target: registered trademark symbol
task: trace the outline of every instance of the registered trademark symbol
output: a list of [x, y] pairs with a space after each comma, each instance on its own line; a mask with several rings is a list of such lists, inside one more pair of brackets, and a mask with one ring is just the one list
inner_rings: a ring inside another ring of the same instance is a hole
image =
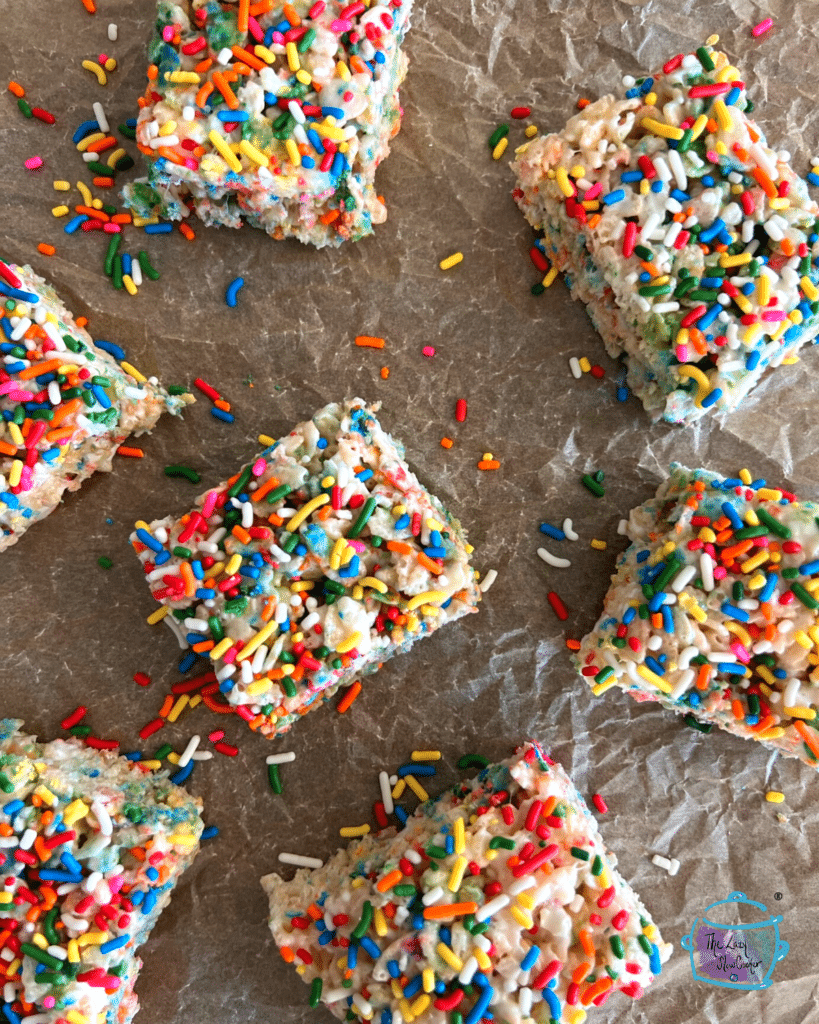
[[782, 893], [780, 892], [776, 892], [775, 895], [775, 899], [778, 901], [782, 899]]

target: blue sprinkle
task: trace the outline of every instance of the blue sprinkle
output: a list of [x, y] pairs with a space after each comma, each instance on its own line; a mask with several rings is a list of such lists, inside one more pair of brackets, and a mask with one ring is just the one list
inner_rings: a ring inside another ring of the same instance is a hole
[[105, 409], [111, 408], [112, 404], [102, 386], [98, 385], [92, 385], [91, 390], [95, 397], [99, 405], [100, 405]]
[[724, 615], [742, 622], [748, 622], [750, 618], [749, 613], [726, 601], [721, 604], [721, 610]]
[[163, 550], [157, 554], [154, 560], [154, 564], [158, 566], [162, 565], [169, 561], [171, 557], [170, 552]]
[[247, 111], [233, 110], [220, 110], [217, 114], [217, 118], [224, 123], [239, 123], [249, 121], [249, 114]]
[[746, 370], [753, 371], [758, 365], [761, 358], [761, 353], [758, 351], [753, 351], [746, 357]]
[[726, 226], [724, 222], [721, 218], [717, 218], [711, 225], [700, 232], [700, 240], [708, 245], [711, 241], [724, 230]]
[[670, 606], [664, 604], [661, 608], [661, 612], [663, 621], [663, 628], [667, 634], [673, 634], [675, 630], [673, 618]]
[[708, 311], [698, 320], [697, 325], [700, 330], [704, 330], [709, 327], [716, 319], [719, 314], [722, 310], [722, 306], [718, 303], [714, 303]]
[[766, 574], [766, 584], [759, 593], [758, 600], [762, 603], [769, 601], [774, 593], [778, 580], [778, 576], [773, 573]]
[[658, 194], [662, 192], [664, 187], [664, 182], [661, 180], [657, 180], [651, 183], [650, 189], [652, 193]]
[[675, 187], [670, 193], [670, 197], [680, 202], [686, 202], [690, 200], [690, 195], [687, 193]]
[[717, 664], [717, 670], [725, 674], [730, 675], [745, 676], [745, 667], [738, 663], [722, 662]]
[[386, 58], [385, 54], [381, 51], [376, 51], [374, 59], [377, 64], [383, 64], [386, 62]]
[[560, 1020], [562, 1009], [560, 1001], [551, 988], [547, 988], [542, 991], [543, 999], [548, 1005], [551, 1018], [556, 1021]]
[[540, 951], [537, 946], [532, 946], [526, 954], [520, 964], [520, 968], [525, 971], [531, 969], [537, 961]]
[[99, 348], [111, 355], [118, 360], [124, 360], [126, 353], [122, 348], [114, 343], [106, 340], [95, 339], [94, 344]]
[[660, 593], [656, 594], [649, 600], [648, 605], [649, 611], [653, 614], [660, 611], [666, 599], [666, 593], [661, 591]]
[[147, 531], [143, 528], [138, 528], [136, 531], [136, 535], [139, 540], [153, 551], [158, 552], [163, 550], [163, 545]]
[[386, 967], [391, 978], [398, 979], [401, 975], [401, 970], [398, 963], [395, 959], [388, 961]]
[[237, 277], [229, 284], [226, 290], [225, 299], [228, 306], [232, 308], [235, 308], [237, 304], [237, 293], [244, 285], [244, 278], [240, 277]]
[[173, 223], [163, 222], [163, 223], [151, 224], [145, 224], [144, 229], [145, 233], [150, 234], [165, 234], [173, 232]]
[[122, 268], [123, 274], [131, 275], [132, 267], [132, 256], [128, 253], [123, 253], [121, 259], [122, 257]]
[[396, 530], [402, 530], [407, 528], [410, 526], [411, 520], [409, 515], [405, 513], [398, 518], [395, 523], [394, 526]]
[[70, 220], [64, 227], [63, 231], [67, 234], [73, 234], [79, 229], [81, 224], [89, 219], [86, 215], [77, 215]]
[[40, 869], [39, 874], [41, 880], [48, 881], [53, 881], [63, 883], [79, 883], [83, 881], [83, 875], [80, 873], [49, 869]]
[[200, 588], [195, 591], [195, 597], [199, 600], [203, 600], [213, 596], [213, 593], [211, 589]]
[[434, 776], [437, 774], [434, 766], [425, 764], [415, 763], [401, 765], [396, 773], [399, 778], [409, 775], [425, 777]]
[[403, 807], [399, 805], [395, 805], [394, 810], [394, 814], [399, 820], [402, 826], [406, 825], [408, 818], [408, 814]]
[[403, 988], [404, 996], [409, 999], [419, 992], [422, 987], [423, 981], [422, 975], [418, 974]]
[[153, 890], [149, 890], [145, 895], [142, 905], [142, 913], [146, 915], [152, 912], [155, 907], [158, 898], [156, 892]]
[[321, 108], [323, 116], [331, 116], [337, 119], [344, 118], [345, 116], [345, 111], [341, 108], [329, 106], [324, 106]]
[[635, 557], [638, 564], [643, 562], [647, 560], [650, 555], [650, 552], [647, 548], [646, 550], [639, 551]]
[[142, 760], [142, 753], [138, 751], [132, 751], [134, 752], [127, 753], [123, 755], [126, 759], [133, 762]]
[[645, 657], [645, 663], [656, 675], [662, 676], [665, 674], [665, 670], [661, 664], [657, 660], [650, 656]]
[[616, 395], [619, 402], [626, 402], [629, 396], [629, 391], [627, 387], [620, 385], [617, 389]]
[[230, 413], [212, 406], [210, 410], [212, 416], [228, 423], [233, 423], [235, 420], [235, 416]]
[[[492, 999], [495, 995], [495, 991], [492, 986], [487, 984], [483, 989], [472, 1009], [465, 1018], [464, 1024], [478, 1024], [488, 1008]], [[656, 958], [659, 959], [659, 953]]]
[[733, 506], [730, 502], [723, 502], [721, 508], [723, 514], [730, 520], [731, 526], [735, 529], [742, 529], [744, 524], [741, 518]]
[[373, 475], [373, 470], [367, 468], [360, 471], [355, 474], [356, 476], [361, 482], [365, 482], [370, 479]]
[[16, 495], [11, 492], [2, 492], [0, 495], [0, 500], [2, 500], [7, 507], [15, 509], [20, 507], [20, 502]]
[[819, 186], [819, 175], [811, 171], [806, 175], [808, 182], [815, 186]]
[[687, 702], [690, 706], [695, 708], [700, 706], [701, 701], [700, 694], [693, 692], [687, 695]]
[[360, 941], [361, 948], [374, 960], [378, 960], [381, 954], [381, 951], [379, 947], [372, 939], [365, 935]]
[[72, 137], [72, 142], [76, 145], [85, 137], [93, 132], [97, 132], [101, 129], [97, 120], [87, 120], [78, 126]]
[[3, 806], [3, 812], [10, 817], [12, 817], [18, 813], [25, 805], [22, 800], [17, 799], [9, 802]]
[[188, 764], [175, 773], [170, 777], [170, 781], [174, 784], [179, 785], [186, 781], [192, 773], [195, 763], [192, 759]]
[[313, 169], [316, 165], [314, 159], [311, 157], [306, 155], [301, 157], [301, 162], [302, 166], [308, 169]]
[[813, 560], [815, 561], [803, 563], [799, 568], [800, 573], [803, 575], [811, 575], [819, 571], [819, 560]]
[[621, 182], [628, 183], [636, 182], [642, 180], [643, 176], [642, 171], [636, 170], [631, 170], [622, 173], [621, 178]]
[[708, 408], [715, 404], [722, 398], [723, 393], [721, 388], [715, 388], [702, 400], [701, 407]]
[[779, 679], [783, 679], [787, 678], [787, 673], [785, 669], [777, 668], [772, 671], [774, 676]]
[[618, 189], [611, 192], [601, 198], [601, 201], [607, 206], [620, 202], [625, 199], [626, 195], [625, 191], [622, 189]]
[[392, 1024], [393, 1020], [393, 1015], [391, 1009], [388, 1007], [383, 1009], [381, 1013], [380, 1024]]
[[[195, 652], [190, 651], [181, 658], [178, 667], [180, 673], [184, 673], [191, 669], [196, 662], [197, 656]], [[212, 589], [210, 593], [212, 597]]]
[[724, 101], [727, 106], [731, 106], [735, 104], [740, 95], [741, 91], [739, 87], [733, 86], [725, 96]]
[[555, 540], [566, 540], [566, 535], [564, 531], [545, 522], [540, 524], [539, 531]]
[[130, 940], [130, 935], [127, 934], [123, 934], [100, 945], [99, 948], [100, 953], [106, 954], [127, 945]]
[[715, 184], [715, 179], [710, 175], [704, 175], [701, 179], [702, 183], [707, 187], [713, 187]]
[[5, 1016], [9, 1022], [9, 1024], [21, 1024], [21, 1019], [18, 1014], [14, 1012], [11, 1003], [4, 1002], [2, 1009]]
[[446, 550], [444, 547], [428, 546], [422, 549], [426, 555], [431, 558], [446, 558]]
[[203, 829], [201, 836], [202, 841], [214, 838], [219, 835], [219, 831], [218, 827], [214, 826], [208, 826]]
[[658, 948], [655, 944], [652, 944], [649, 962], [650, 968], [654, 975], [659, 975], [661, 971], [662, 967], [661, 959], [660, 958]]

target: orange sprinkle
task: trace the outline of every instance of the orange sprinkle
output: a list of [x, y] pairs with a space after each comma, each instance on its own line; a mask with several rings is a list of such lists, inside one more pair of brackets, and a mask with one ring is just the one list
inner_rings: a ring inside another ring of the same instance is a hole
[[477, 466], [479, 470], [487, 471], [490, 470], [496, 470], [500, 468], [500, 462], [496, 460], [485, 460], [483, 459], [478, 462]]
[[108, 215], [102, 211], [79, 204], [75, 208], [75, 212], [77, 213], [86, 215], [94, 219], [104, 222], [108, 222], [110, 219]]
[[231, 51], [237, 59], [246, 63], [252, 68], [256, 70], [261, 70], [268, 66], [264, 62], [248, 51], [239, 46], [235, 45], [231, 47]]
[[83, 5], [89, 14], [96, 14], [96, 8], [94, 0], [81, 0]]
[[597, 980], [586, 990], [581, 999], [582, 1005], [589, 1005], [598, 997], [608, 990], [613, 984], [613, 980], [607, 976]]
[[280, 485], [280, 481], [276, 476], [271, 476], [267, 481], [251, 493], [252, 501], [259, 501], [265, 497], [270, 492]]
[[14, 456], [18, 450], [16, 446], [4, 441], [0, 441], [0, 454], [10, 456]]
[[196, 238], [195, 233], [188, 223], [181, 221], [178, 226], [180, 232], [188, 241], [192, 241]]
[[712, 671], [712, 666], [709, 662], [700, 666], [696, 682], [696, 688], [701, 691], [707, 689]]
[[114, 181], [113, 177], [107, 176], [96, 176], [91, 180], [95, 187], [102, 188], [112, 188], [114, 185]]
[[780, 243], [780, 248], [784, 255], [790, 257], [794, 255], [796, 251], [796, 248], [793, 242], [790, 238], [784, 237]]
[[383, 366], [380, 371], [381, 378], [385, 380], [389, 378], [390, 372], [389, 367]]
[[368, 75], [368, 77], [372, 77], [370, 70], [361, 58], [356, 55], [351, 55], [349, 59], [349, 63], [351, 70], [355, 73]]
[[[340, 713], [345, 713], [360, 694], [362, 689], [360, 681], [356, 680], [348, 689], [343, 697], [339, 702], [336, 710]], [[292, 678], [295, 673], [293, 673]]]
[[292, 949], [286, 946], [282, 946], [280, 950], [282, 958], [288, 963], [292, 963], [295, 958], [295, 954]]
[[440, 575], [443, 571], [443, 567], [430, 558], [423, 552], [419, 552], [417, 555], [417, 562], [434, 575]]
[[760, 134], [755, 129], [752, 124], [746, 122], [746, 129], [752, 142], [757, 142], [760, 138]]
[[380, 337], [368, 336], [357, 336], [355, 339], [355, 344], [360, 347], [368, 347], [382, 349], [385, 345], [385, 339]]
[[230, 109], [238, 109], [239, 103], [235, 95], [229, 86], [228, 80], [223, 72], [218, 71], [213, 73], [212, 78], [213, 85], [220, 93]]
[[250, 543], [252, 539], [249, 533], [240, 524], [236, 524], [231, 532], [241, 543], [248, 544]]
[[734, 699], [731, 703], [732, 712], [736, 720], [743, 720], [745, 716], [742, 702], [738, 699]]
[[388, 541], [386, 545], [388, 550], [401, 554], [410, 554], [413, 550], [412, 546], [406, 543], [397, 541]]
[[117, 141], [115, 137], [111, 136], [107, 136], [102, 139], [96, 141], [90, 144], [86, 147], [86, 152], [99, 153], [103, 152], [117, 145]]
[[793, 726], [816, 759], [819, 760], [819, 738], [815, 731], [806, 726], [802, 721], [797, 719], [793, 721]]
[[651, 619], [652, 625], [654, 629], [661, 629], [662, 627], [663, 621], [661, 613], [653, 613]]
[[230, 412], [231, 408], [230, 403], [223, 399], [217, 399], [214, 403], [214, 407], [226, 412]]
[[44, 255], [49, 256], [54, 256], [56, 252], [55, 247], [49, 244], [45, 243], [39, 243], [37, 247], [39, 252]]
[[447, 449], [451, 449], [454, 443], [452, 439], [448, 437], [443, 437], [440, 442], [441, 446]]
[[249, 24], [249, 0], [239, 0], [237, 19], [237, 31], [245, 36], [248, 32]]
[[18, 373], [18, 379], [30, 379], [57, 369], [61, 364], [61, 359], [51, 359], [46, 361], [30, 365]]
[[761, 167], [757, 166], [752, 172], [752, 176], [757, 182], [769, 198], [777, 198], [778, 194], [777, 189], [770, 177]]
[[577, 100], [577, 109], [582, 110], [589, 106], [591, 101], [588, 98], [582, 97]]
[[272, 617], [274, 613], [276, 604], [276, 599], [271, 597], [266, 600], [261, 615], [262, 622], [268, 622]]
[[185, 583], [185, 597], [193, 597], [196, 589], [196, 580], [189, 562], [183, 561], [180, 565], [180, 573]]
[[403, 874], [401, 870], [395, 869], [379, 880], [376, 886], [377, 890], [382, 893], [386, 892], [401, 881]]
[[591, 964], [584, 962], [583, 961], [575, 970], [572, 975], [572, 983], [580, 985], [591, 970]]
[[267, 13], [274, 7], [274, 0], [259, 0], [259, 2], [251, 5], [249, 9], [249, 15], [253, 17], [257, 17], [262, 14]]
[[143, 458], [145, 453], [141, 448], [122, 445], [118, 447], [116, 454], [134, 458]]
[[198, 91], [195, 98], [195, 103], [197, 107], [204, 107], [210, 94], [214, 91], [214, 86], [212, 82], [208, 81]]
[[425, 920], [440, 920], [452, 917], [463, 916], [476, 913], [478, 907], [476, 902], [462, 902], [446, 905], [435, 905], [425, 908], [423, 912], [423, 916]]
[[68, 427], [49, 431], [48, 431], [45, 436], [48, 441], [52, 443], [60, 444], [69, 438], [73, 435], [73, 428]]
[[215, 648], [215, 642], [211, 640], [207, 640], [193, 645], [191, 649], [197, 653], [204, 653]]
[[8, 89], [12, 94], [18, 98], [22, 98], [26, 96], [25, 90], [20, 84], [13, 80], [8, 83]]
[[330, 210], [319, 217], [320, 222], [325, 225], [328, 225], [336, 220], [340, 215], [340, 211], [336, 209], [337, 210]]
[[174, 703], [174, 695], [168, 694], [165, 699], [159, 713], [159, 717], [164, 718], [170, 713]]
[[581, 945], [584, 951], [590, 958], [594, 959], [596, 953], [594, 944], [591, 933], [586, 929], [580, 929], [578, 937]]
[[577, 651], [581, 649], [581, 644], [579, 640], [569, 638], [565, 642], [566, 648], [573, 651]]
[[300, 17], [294, 7], [291, 4], [287, 3], [283, 7], [283, 14], [291, 26], [292, 27], [298, 27], [301, 23]]
[[149, 81], [155, 81], [158, 77], [158, 67], [154, 64], [150, 64], [146, 71], [146, 75]]
[[118, 224], [128, 224], [132, 223], [132, 215], [125, 213], [116, 214], [111, 217], [111, 222]]

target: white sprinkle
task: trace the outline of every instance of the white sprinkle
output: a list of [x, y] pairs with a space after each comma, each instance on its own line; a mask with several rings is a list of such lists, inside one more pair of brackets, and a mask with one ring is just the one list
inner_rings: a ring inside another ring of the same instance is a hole
[[104, 109], [102, 105], [99, 101], [95, 101], [92, 105], [93, 110], [101, 131], [108, 133], [110, 129], [110, 126]]
[[563, 520], [562, 529], [568, 540], [572, 541], [576, 541], [579, 539], [579, 535], [573, 530], [572, 521], [569, 517]]
[[99, 799], [92, 801], [91, 810], [97, 819], [100, 829], [101, 834], [106, 837], [110, 837], [113, 832], [113, 825], [110, 817], [106, 809], [102, 804]]
[[677, 660], [678, 669], [683, 670], [688, 669], [691, 659], [699, 655], [699, 649], [695, 646], [691, 645], [683, 649]]
[[533, 887], [537, 884], [534, 875], [530, 874], [520, 879], [517, 880], [509, 886], [507, 891], [510, 896], [516, 896], [528, 889]]
[[714, 588], [714, 577], [713, 573], [714, 567], [714, 563], [711, 557], [707, 552], [703, 552], [700, 557], [700, 573], [703, 583], [703, 587], [706, 592], [711, 592]]
[[20, 839], [19, 846], [21, 850], [28, 850], [33, 844], [37, 837], [37, 833], [35, 829], [27, 828]]
[[141, 266], [137, 260], [133, 260], [132, 263], [131, 276], [134, 283], [138, 287], [142, 285], [143, 281], [143, 275]]
[[659, 855], [654, 855], [652, 858], [652, 863], [656, 866], [660, 867], [667, 871], [671, 868], [671, 861], [668, 859]]
[[[405, 851], [403, 855], [407, 860], [416, 865], [422, 863], [422, 857], [415, 850], [410, 848]], [[396, 784], [390, 779], [392, 785]]]
[[118, 35], [118, 29], [116, 23], [109, 23], [108, 25], [107, 32], [109, 41], [117, 41]]
[[654, 314], [662, 314], [679, 310], [680, 306], [677, 301], [668, 301], [663, 303], [655, 303], [653, 307]]
[[497, 570], [493, 569], [488, 570], [483, 579], [479, 585], [479, 589], [481, 593], [486, 593], [491, 587], [497, 578], [498, 575]]
[[190, 762], [200, 742], [201, 738], [198, 734], [194, 734], [190, 739], [178, 762], [178, 767], [183, 768]]
[[478, 965], [477, 960], [474, 956], [470, 956], [465, 963], [463, 968], [457, 977], [462, 984], [470, 984], [474, 975], [478, 969]]
[[574, 356], [570, 358], [569, 363], [570, 369], [572, 374], [575, 379], [580, 379], [582, 376], [582, 371], [580, 367], [579, 360]]
[[323, 867], [323, 861], [319, 859], [300, 855], [283, 852], [278, 855], [279, 862], [300, 867], [315, 869]]
[[392, 814], [394, 810], [394, 804], [392, 796], [388, 773], [385, 771], [379, 771], [379, 784], [384, 810], [387, 815]]
[[422, 902], [424, 906], [431, 906], [444, 895], [444, 889], [440, 886], [436, 886], [422, 896]]
[[628, 527], [628, 520], [624, 518], [619, 520], [618, 525], [617, 531], [618, 535], [625, 536], [627, 535]]
[[687, 177], [682, 160], [677, 150], [670, 149], [667, 154], [669, 165], [677, 186], [680, 190], [685, 191], [687, 184]]
[[681, 672], [679, 680], [669, 695], [672, 700], [678, 700], [690, 687], [694, 683], [695, 675], [693, 669], [687, 668]]
[[217, 55], [217, 59], [218, 63], [225, 65], [229, 64], [233, 58], [233, 51], [229, 48], [226, 47], [221, 49]]
[[212, 751], [204, 750], [206, 751], [197, 750], [192, 756], [192, 761], [204, 761], [212, 759], [214, 755]]
[[296, 758], [295, 752], [283, 752], [283, 753], [268, 755], [266, 758], [266, 764], [281, 764], [293, 762]]
[[669, 875], [674, 876], [678, 873], [680, 865], [680, 861], [675, 858], [671, 860], [669, 869], [668, 870]]
[[202, 633], [208, 632], [210, 628], [209, 623], [206, 621], [195, 617], [191, 617], [182, 621], [186, 630]]
[[542, 547], [537, 549], [537, 554], [543, 561], [552, 566], [560, 568], [567, 568], [571, 566], [571, 561], [567, 559], [552, 555], [549, 551]]
[[696, 566], [692, 565], [685, 565], [674, 578], [671, 585], [672, 589], [675, 593], [680, 593], [689, 582], [693, 579], [696, 574]]
[[480, 922], [485, 921], [495, 913], [505, 908], [511, 901], [511, 897], [505, 894], [501, 894], [488, 902], [477, 910], [475, 914], [475, 919]]
[[372, 1017], [374, 1012], [371, 1003], [368, 1002], [361, 993], [355, 993], [352, 998], [352, 1003], [360, 1012], [363, 1017], [368, 1018]]
[[321, 998], [324, 1003], [328, 1005], [341, 999], [345, 999], [349, 997], [349, 989], [340, 987], [324, 991], [323, 990]]
[[288, 105], [288, 110], [290, 113], [299, 124], [304, 124], [306, 120], [306, 117], [300, 105], [293, 100]]

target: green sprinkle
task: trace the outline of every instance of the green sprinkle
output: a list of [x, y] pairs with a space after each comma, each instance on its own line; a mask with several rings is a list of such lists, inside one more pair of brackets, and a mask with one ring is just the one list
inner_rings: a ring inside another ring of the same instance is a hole
[[604, 488], [589, 474], [584, 474], [581, 478], [581, 483], [595, 496], [599, 498], [603, 497], [606, 494]]
[[231, 498], [235, 497], [243, 491], [250, 480], [252, 475], [252, 466], [248, 465], [241, 472], [237, 479], [227, 491], [227, 496]]
[[175, 464], [164, 467], [164, 473], [167, 477], [178, 478], [184, 478], [197, 485], [201, 479], [200, 475], [193, 469], [183, 465]]
[[759, 697], [755, 694], [748, 694], [747, 699], [750, 712], [753, 715], [759, 716], [760, 710], [760, 706]]
[[716, 301], [719, 294], [719, 290], [709, 289], [694, 289], [688, 293], [688, 298], [694, 301], [708, 303]]
[[267, 766], [269, 786], [278, 795], [282, 794], [283, 790], [279, 772], [279, 764], [269, 764]]
[[771, 532], [784, 539], [790, 539], [792, 536], [792, 531], [775, 518], [765, 509], [760, 507], [756, 511], [758, 518], [768, 527]]
[[289, 676], [285, 676], [281, 681], [281, 685], [285, 692], [286, 696], [293, 698], [298, 692], [296, 684], [291, 680]]
[[112, 177], [115, 173], [113, 169], [104, 164], [99, 161], [92, 161], [86, 164], [86, 168], [98, 175], [106, 177]]
[[684, 723], [690, 727], [704, 734], [710, 733], [713, 727], [711, 723], [701, 723], [692, 714], [688, 714], [683, 717]]
[[99, 566], [102, 568], [107, 570], [113, 568], [113, 561], [109, 557], [105, 556], [100, 556], [97, 560]]
[[121, 256], [118, 254], [114, 256], [113, 262], [112, 275], [113, 284], [116, 290], [122, 290], [124, 286], [123, 283], [123, 277], [122, 260]]
[[659, 593], [679, 572], [682, 568], [682, 564], [676, 551], [675, 551], [669, 560], [666, 566], [654, 582], [653, 585], [655, 593]]
[[192, 557], [192, 551], [188, 548], [181, 545], [177, 545], [173, 548], [172, 553], [173, 555], [180, 558], [187, 559]]
[[134, 165], [134, 160], [129, 154], [125, 154], [116, 160], [113, 166], [114, 173], [131, 169]]
[[741, 580], [734, 581], [732, 588], [732, 596], [734, 601], [738, 602], [744, 599], [744, 586]]
[[217, 643], [224, 638], [224, 633], [219, 616], [213, 615], [208, 617], [208, 624], [211, 636]]
[[349, 538], [357, 538], [372, 515], [376, 507], [376, 500], [373, 496], [367, 499], [358, 517], [346, 536]]
[[120, 134], [129, 139], [134, 140], [136, 137], [136, 132], [135, 128], [123, 123], [118, 126], [118, 130]]
[[587, 862], [590, 858], [589, 852], [573, 845], [570, 849], [572, 856], [576, 858]]
[[53, 945], [59, 944], [61, 940], [58, 934], [54, 928], [54, 922], [56, 917], [60, 912], [60, 908], [55, 906], [46, 914], [43, 920], [43, 932], [48, 942]]
[[371, 923], [373, 915], [373, 907], [370, 901], [366, 900], [362, 907], [361, 918], [355, 927], [352, 932], [352, 938], [357, 939], [361, 939], [366, 933]]
[[138, 262], [144, 274], [152, 280], [156, 280], [160, 278], [160, 273], [152, 265], [146, 252], [141, 250], [138, 254]]
[[281, 548], [288, 554], [292, 554], [299, 542], [299, 535], [296, 533], [291, 533], [285, 530], [283, 533], [283, 538], [279, 540]]
[[90, 726], [76, 725], [69, 730], [70, 735], [75, 736], [80, 738], [84, 738], [90, 735], [92, 730]]
[[172, 746], [167, 743], [161, 746], [154, 754], [154, 759], [161, 760], [165, 759], [172, 751]]
[[599, 876], [602, 872], [603, 868], [603, 864], [602, 859], [599, 855], [595, 855], [591, 868], [592, 875]]
[[406, 883], [402, 883], [393, 887], [392, 892], [402, 898], [407, 897], [413, 897], [416, 893], [416, 889], [414, 885]]
[[532, 285], [530, 290], [532, 295], [538, 296], [544, 293], [546, 289], [542, 282], [538, 282]]
[[115, 234], [111, 236], [105, 258], [104, 267], [106, 275], [112, 277], [114, 265], [114, 260], [119, 248], [121, 240], [121, 234]]
[[715, 70], [715, 66], [709, 50], [707, 47], [703, 46], [696, 50], [696, 55], [705, 70], [709, 72]]
[[499, 125], [492, 134], [488, 137], [488, 147], [493, 150], [500, 140], [508, 135], [509, 131], [509, 125], [504, 123]]
[[637, 935], [638, 942], [641, 948], [646, 954], [650, 956], [652, 951], [651, 943], [648, 939], [644, 934]]
[[610, 666], [606, 666], [598, 672], [594, 678], [594, 683], [599, 684], [605, 682], [614, 675], [614, 669]]
[[734, 537], [739, 540], [750, 539], [767, 535], [768, 529], [763, 526], [748, 526], [734, 532]]
[[685, 152], [690, 148], [693, 137], [693, 132], [690, 128], [684, 130], [682, 138], [678, 141], [677, 148], [678, 152]]
[[59, 971], [63, 967], [63, 962], [37, 946], [29, 943], [21, 943], [20, 948], [21, 952], [55, 971]]
[[619, 959], [624, 959], [625, 952], [622, 940], [617, 934], [610, 937], [609, 942], [614, 955]]
[[500, 849], [513, 850], [515, 847], [515, 842], [511, 838], [499, 836], [495, 836], [489, 841], [489, 849]]
[[788, 567], [790, 568], [783, 569], [781, 573], [782, 577], [789, 580], [797, 578], [800, 574], [798, 569], [792, 567]]
[[697, 282], [696, 278], [692, 277], [685, 277], [680, 282], [674, 292], [674, 298], [682, 298], [693, 289], [696, 288]]
[[425, 852], [428, 857], [438, 859], [443, 859], [447, 857], [447, 852], [445, 848], [434, 844], [431, 844], [425, 848]]
[[652, 250], [644, 245], [639, 244], [635, 246], [634, 253], [640, 258], [645, 261], [651, 261], [654, 255]]
[[[321, 977], [317, 977], [312, 980], [309, 1001], [311, 1008], [316, 1008], [319, 1004], [321, 998], [323, 983]], [[312, 28], [310, 31], [313, 32]]]
[[268, 504], [273, 504], [282, 499], [291, 493], [292, 487], [287, 484], [283, 484], [268, 493], [266, 500]]
[[299, 41], [297, 45], [297, 51], [300, 53], [304, 53], [309, 50], [316, 37], [316, 29], [310, 28]]
[[655, 285], [645, 286], [638, 289], [639, 295], [646, 297], [655, 297], [670, 294], [672, 290], [671, 285], [667, 284], [668, 285]]
[[33, 118], [33, 114], [31, 106], [27, 103], [25, 99], [21, 97], [17, 102], [18, 107], [21, 112], [25, 117], [30, 119]]
[[475, 768], [480, 770], [486, 768], [489, 764], [489, 760], [481, 755], [472, 754], [468, 754], [461, 757], [457, 762], [457, 766], [459, 770], [466, 770]]
[[168, 393], [173, 396], [177, 396], [189, 393], [189, 389], [185, 386], [179, 385], [168, 385], [167, 388]]
[[11, 793], [14, 791], [14, 787], [8, 777], [5, 773], [0, 772], [0, 788], [6, 793]]
[[819, 601], [813, 598], [809, 592], [799, 582], [793, 582], [790, 588], [803, 605], [812, 610], [819, 609]]

